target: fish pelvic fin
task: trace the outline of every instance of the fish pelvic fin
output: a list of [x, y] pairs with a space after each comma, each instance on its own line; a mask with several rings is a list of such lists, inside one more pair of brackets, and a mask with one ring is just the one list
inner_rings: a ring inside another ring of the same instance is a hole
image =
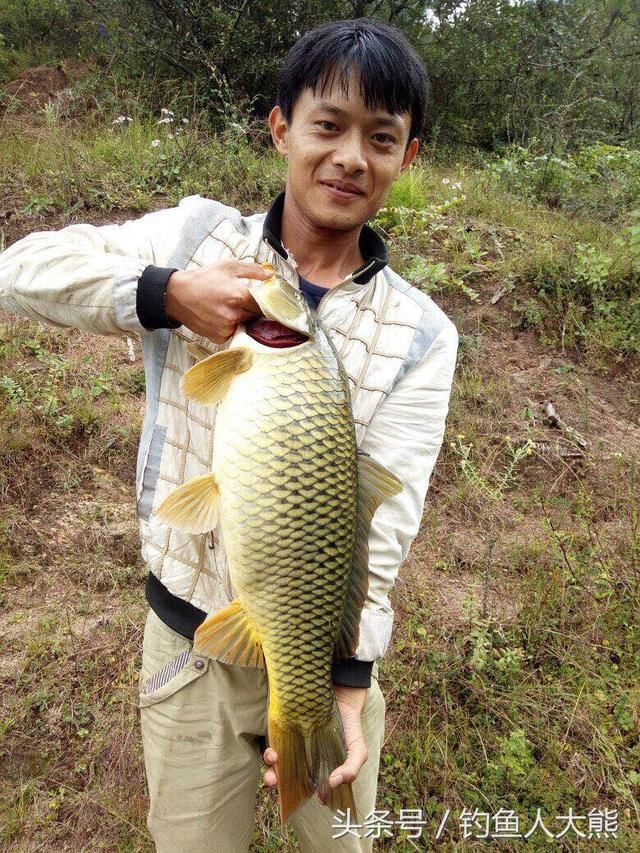
[[358, 463], [357, 518], [352, 570], [345, 598], [342, 620], [335, 647], [335, 658], [339, 660], [347, 659], [355, 654], [359, 638], [359, 625], [361, 612], [365, 602], [369, 580], [369, 564], [368, 543], [371, 524], [374, 513], [385, 500], [402, 492], [402, 484], [398, 478], [364, 452], [358, 452]]
[[278, 760], [275, 767], [278, 785], [281, 824], [282, 828], [299, 806], [316, 792], [323, 796], [332, 812], [340, 809], [345, 812], [349, 808], [353, 817], [359, 819], [351, 783], [344, 783], [334, 788], [329, 787], [329, 775], [346, 760], [342, 722], [335, 702], [333, 712], [328, 722], [306, 734], [299, 726], [284, 726], [270, 714], [268, 722], [269, 745], [278, 753]]
[[260, 637], [250, 621], [239, 598], [234, 600], [220, 611], [208, 617], [196, 630], [194, 637], [194, 651], [216, 659], [224, 663], [245, 667], [266, 668]]
[[202, 359], [192, 366], [182, 377], [180, 383], [181, 390], [188, 398], [205, 405], [212, 405], [221, 401], [225, 396], [234, 377], [250, 368], [253, 363], [253, 354], [247, 347], [235, 347], [214, 354]]
[[156, 509], [155, 514], [168, 525], [196, 534], [209, 532], [216, 527], [218, 519], [219, 492], [215, 474], [209, 473], [193, 478], [182, 484], [169, 494]]

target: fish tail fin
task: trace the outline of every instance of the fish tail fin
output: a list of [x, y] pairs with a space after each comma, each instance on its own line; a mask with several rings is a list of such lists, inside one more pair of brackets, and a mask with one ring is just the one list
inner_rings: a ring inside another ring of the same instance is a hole
[[275, 717], [269, 716], [268, 725], [268, 736], [269, 746], [277, 752], [278, 760], [275, 766], [278, 783], [281, 827], [283, 827], [290, 816], [303, 802], [314, 794], [315, 788], [312, 781], [308, 759], [309, 747], [303, 731], [298, 726], [283, 726]]
[[354, 819], [359, 819], [351, 783], [344, 783], [334, 788], [329, 787], [329, 775], [345, 761], [346, 755], [342, 725], [338, 709], [334, 706], [333, 715], [326, 724], [314, 729], [308, 734], [298, 727], [284, 727], [273, 717], [269, 716], [269, 745], [279, 754], [275, 768], [278, 781], [281, 827], [294, 811], [307, 799], [317, 792], [323, 796], [332, 812], [349, 809]]
[[342, 722], [337, 704], [334, 702], [332, 715], [326, 725], [313, 731], [311, 749], [313, 760], [313, 775], [318, 793], [324, 798], [332, 813], [338, 810], [345, 812], [350, 809], [351, 817], [355, 820], [360, 820], [356, 805], [351, 783], [343, 783], [333, 788], [329, 786], [329, 777], [336, 768], [344, 763], [347, 756], [344, 741], [344, 736]]

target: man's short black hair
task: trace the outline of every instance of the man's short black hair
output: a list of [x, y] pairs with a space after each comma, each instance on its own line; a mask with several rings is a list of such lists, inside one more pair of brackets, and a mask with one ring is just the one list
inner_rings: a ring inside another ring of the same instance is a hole
[[306, 33], [290, 50], [280, 71], [277, 101], [286, 121], [290, 124], [296, 100], [306, 86], [321, 93], [337, 79], [346, 95], [350, 73], [354, 70], [359, 75], [361, 95], [367, 109], [383, 108], [390, 113], [409, 113], [411, 117], [410, 140], [422, 133], [429, 90], [429, 80], [424, 66], [405, 37], [393, 27], [368, 17], [327, 23]]

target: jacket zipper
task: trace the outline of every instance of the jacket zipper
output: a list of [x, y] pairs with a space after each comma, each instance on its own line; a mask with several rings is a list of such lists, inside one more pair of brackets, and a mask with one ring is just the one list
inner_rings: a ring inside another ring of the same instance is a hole
[[[353, 273], [352, 273], [332, 288], [330, 288], [326, 294], [321, 298], [315, 311], [320, 315], [320, 310], [328, 298], [337, 290], [353, 280]], [[359, 275], [365, 272], [368, 270], [360, 270]], [[373, 265], [374, 261], [371, 262]]]

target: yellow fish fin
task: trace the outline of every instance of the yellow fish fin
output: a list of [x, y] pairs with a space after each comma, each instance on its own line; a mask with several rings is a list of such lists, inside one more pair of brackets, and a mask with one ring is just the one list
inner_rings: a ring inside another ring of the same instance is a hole
[[183, 376], [180, 383], [181, 390], [189, 398], [203, 404], [208, 405], [220, 402], [226, 394], [231, 382], [236, 375], [249, 369], [253, 362], [253, 354], [247, 347], [237, 347], [218, 352], [210, 355], [192, 366]]
[[156, 515], [167, 524], [194, 534], [209, 532], [216, 527], [218, 519], [218, 501], [219, 491], [214, 473], [209, 473], [192, 478], [178, 487], [165, 498], [156, 510]]
[[368, 588], [369, 576], [368, 541], [372, 518], [376, 510], [386, 499], [402, 492], [402, 483], [390, 472], [365, 453], [358, 451], [358, 476], [357, 519], [352, 570], [345, 598], [342, 620], [335, 647], [335, 658], [341, 660], [353, 656], [358, 644], [360, 615], [364, 605]]
[[197, 361], [199, 361], [212, 355], [213, 354], [202, 345], [195, 342], [190, 342], [186, 347], [189, 354]]
[[249, 620], [239, 599], [236, 599], [220, 611], [208, 617], [197, 629], [194, 636], [194, 651], [216, 659], [224, 663], [246, 667], [265, 668], [264, 656], [259, 635]]
[[357, 810], [351, 783], [344, 783], [334, 788], [329, 787], [329, 777], [335, 768], [344, 763], [347, 755], [345, 745], [344, 731], [340, 713], [336, 702], [334, 701], [332, 721], [327, 727], [315, 730], [312, 735], [312, 748], [318, 793], [324, 796], [332, 813], [341, 810], [345, 813], [350, 808], [350, 814], [354, 821], [359, 823], [365, 818]]
[[317, 791], [325, 797], [332, 812], [341, 809], [345, 812], [348, 807], [355, 820], [359, 818], [351, 784], [346, 782], [332, 789], [328, 781], [332, 772], [346, 760], [343, 727], [335, 702], [332, 716], [326, 724], [306, 734], [299, 727], [283, 725], [270, 713], [268, 721], [268, 744], [276, 751], [278, 758], [275, 768], [277, 778], [280, 808], [280, 819], [282, 828], [299, 806]]

